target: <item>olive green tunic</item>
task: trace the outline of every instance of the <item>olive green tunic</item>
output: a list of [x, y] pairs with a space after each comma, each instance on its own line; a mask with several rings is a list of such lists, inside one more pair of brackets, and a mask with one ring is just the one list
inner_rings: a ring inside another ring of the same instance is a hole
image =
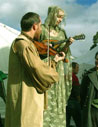
[[[59, 82], [52, 86], [53, 87], [49, 90], [48, 91], [48, 109], [44, 111], [44, 127], [66, 127], [66, 107], [67, 101], [71, 91], [72, 85], [72, 72], [71, 61], [70, 54], [71, 56], [70, 50], [71, 49], [69, 49], [66, 55], [66, 57], [69, 61], [68, 63], [64, 63], [63, 61], [58, 62], [57, 67], [57, 69], [56, 67], [58, 74], [59, 72]], [[50, 31], [50, 40], [53, 39], [51, 40], [56, 40], [60, 41], [61, 40], [65, 40], [67, 38], [66, 35], [65, 31], [63, 29], [59, 29], [59, 27], [58, 26], [56, 30], [55, 30], [51, 26]], [[49, 29], [46, 28], [45, 25], [42, 25], [42, 32], [41, 39], [44, 40], [48, 39], [49, 37]], [[58, 50], [58, 51], [63, 47], [66, 42], [63, 44], [62, 44]], [[45, 61], [48, 59], [44, 59]], [[52, 55], [51, 58], [52, 60]]]
[[58, 75], [56, 71], [52, 68], [46, 65], [39, 57], [39, 55], [35, 46], [31, 40], [25, 36], [23, 35], [19, 35], [19, 36], [13, 43], [11, 47], [9, 59], [9, 67], [8, 76], [7, 95], [6, 110], [5, 123], [5, 127], [43, 127], [43, 119], [44, 99], [44, 92], [49, 89], [54, 82], [58, 81]]

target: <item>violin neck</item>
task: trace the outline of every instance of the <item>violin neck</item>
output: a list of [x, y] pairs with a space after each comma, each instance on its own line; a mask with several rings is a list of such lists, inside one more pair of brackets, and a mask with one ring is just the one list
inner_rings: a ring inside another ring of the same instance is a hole
[[61, 50], [61, 51], [66, 52], [67, 52], [70, 44], [69, 42], [67, 43], [66, 43], [62, 49]]
[[64, 39], [66, 40], [62, 40], [57, 42], [51, 42], [51, 43], [53, 46], [61, 44], [68, 41], [68, 39]]

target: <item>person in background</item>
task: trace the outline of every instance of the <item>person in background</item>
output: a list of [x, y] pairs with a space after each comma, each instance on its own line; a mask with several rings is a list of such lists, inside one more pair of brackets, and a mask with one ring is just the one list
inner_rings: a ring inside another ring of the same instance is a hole
[[67, 127], [70, 127], [71, 120], [71, 116], [72, 117], [76, 125], [76, 127], [81, 127], [81, 113], [80, 98], [80, 86], [78, 78], [76, 75], [78, 74], [79, 70], [79, 64], [75, 62], [72, 62], [72, 89], [71, 94], [69, 98], [68, 103], [66, 110], [66, 117], [67, 123]]
[[[7, 89], [6, 113], [5, 116], [5, 127], [43, 127], [43, 117], [44, 99], [45, 101], [44, 95], [45, 91], [51, 88], [52, 84], [58, 81], [59, 77], [58, 78], [58, 74], [55, 69], [49, 66], [39, 58], [39, 53], [34, 42], [34, 39], [38, 39], [40, 38], [41, 28], [41, 20], [39, 15], [33, 12], [27, 12], [22, 18], [20, 23], [21, 25], [21, 33], [13, 42], [11, 46], [9, 58], [8, 80]], [[65, 56], [63, 52], [61, 57], [57, 56], [59, 55], [54, 56], [53, 62], [56, 64], [59, 60], [63, 60]]]
[[[49, 44], [51, 44], [53, 48], [57, 49], [56, 50], [56, 51], [61, 52], [61, 51], [65, 52], [66, 56], [67, 62], [62, 61], [64, 60], [58, 62], [56, 68], [56, 69], [59, 74], [59, 82], [55, 83], [49, 91], [48, 89], [48, 106], [47, 110], [44, 111], [44, 127], [65, 127], [66, 125], [66, 109], [65, 109], [69, 95], [70, 95], [72, 86], [72, 74], [71, 57], [71, 52], [69, 46], [74, 40], [75, 39], [71, 38], [67, 41], [65, 40], [68, 39], [65, 31], [61, 26], [61, 22], [64, 23], [65, 23], [65, 20], [66, 14], [64, 11], [64, 10], [57, 6], [50, 6], [48, 9], [48, 13], [46, 18], [44, 24], [42, 24], [42, 31], [41, 38], [42, 42], [45, 40], [50, 40]], [[44, 56], [42, 57], [41, 55], [41, 59], [42, 59], [47, 62], [48, 58]], [[58, 46], [56, 45], [56, 41], [60, 42], [60, 41], [64, 40], [64, 42], [59, 44]], [[53, 58], [53, 56], [49, 56], [50, 60], [50, 62]], [[54, 41], [54, 44], [51, 43], [51, 39], [53, 43]], [[54, 45], [57, 46], [57, 47], [54, 47]]]
[[4, 84], [4, 80], [7, 79], [8, 75], [2, 71], [0, 71], [0, 96], [6, 104], [6, 94]]
[[[6, 102], [6, 94], [4, 84], [4, 80], [7, 79], [7, 74], [2, 71], [0, 71], [0, 96], [3, 100], [5, 104]], [[0, 115], [0, 127], [1, 127], [5, 126], [3, 125], [3, 121], [1, 117], [1, 113]]]
[[87, 71], [84, 75], [82, 80], [81, 89], [81, 99], [82, 115], [82, 127], [98, 127], [98, 52], [96, 52], [95, 57], [95, 67]]

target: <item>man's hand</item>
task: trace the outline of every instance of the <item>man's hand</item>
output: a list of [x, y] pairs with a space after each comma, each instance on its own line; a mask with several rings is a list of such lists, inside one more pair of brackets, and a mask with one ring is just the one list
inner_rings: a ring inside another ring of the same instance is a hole
[[57, 62], [61, 60], [64, 60], [65, 56], [65, 53], [64, 52], [60, 52], [60, 54], [56, 54], [54, 58], [54, 61]]

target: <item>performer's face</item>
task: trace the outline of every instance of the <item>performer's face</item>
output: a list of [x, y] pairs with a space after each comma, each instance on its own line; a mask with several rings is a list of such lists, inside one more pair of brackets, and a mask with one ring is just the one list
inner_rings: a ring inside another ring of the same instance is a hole
[[98, 54], [95, 59], [96, 70], [97, 69], [98, 71]]
[[60, 24], [62, 21], [64, 16], [64, 12], [60, 10], [59, 9], [59, 13], [58, 13], [56, 25]]
[[79, 65], [77, 63], [74, 69], [73, 67], [73, 72], [74, 74], [78, 74], [79, 69]]

